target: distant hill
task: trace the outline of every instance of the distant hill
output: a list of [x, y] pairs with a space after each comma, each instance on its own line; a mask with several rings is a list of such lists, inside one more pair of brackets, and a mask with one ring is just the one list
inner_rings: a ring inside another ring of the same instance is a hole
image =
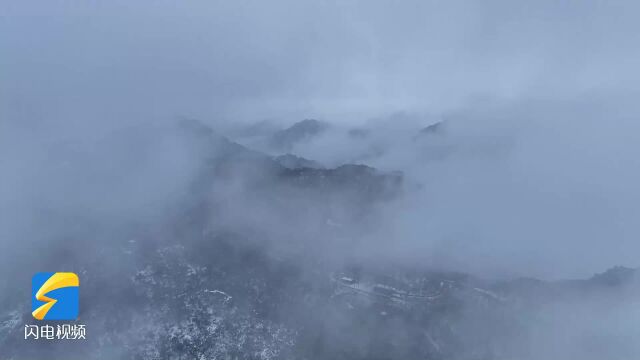
[[322, 121], [311, 119], [305, 119], [307, 120], [300, 121], [285, 129], [277, 132], [273, 134], [270, 140], [270, 144], [274, 149], [284, 151], [290, 151], [294, 145], [300, 142], [311, 138], [320, 134], [329, 128], [329, 124]]

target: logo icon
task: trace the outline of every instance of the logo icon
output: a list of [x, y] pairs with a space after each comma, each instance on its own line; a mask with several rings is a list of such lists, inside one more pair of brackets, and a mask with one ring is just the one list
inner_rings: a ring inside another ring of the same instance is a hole
[[75, 273], [67, 272], [41, 272], [35, 274], [32, 279], [32, 314], [35, 319], [40, 320], [76, 320], [79, 313], [79, 278]]

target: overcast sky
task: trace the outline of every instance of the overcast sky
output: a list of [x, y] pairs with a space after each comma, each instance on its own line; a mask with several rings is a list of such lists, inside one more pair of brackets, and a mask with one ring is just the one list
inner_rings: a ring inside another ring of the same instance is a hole
[[252, 119], [263, 117], [294, 119], [299, 116], [329, 117], [335, 120], [392, 111], [417, 110], [435, 112], [454, 109], [477, 97], [518, 98], [525, 97], [570, 98], [592, 92], [635, 90], [640, 79], [636, 66], [640, 59], [639, 34], [636, 16], [640, 6], [631, 1], [535, 2], [492, 1], [474, 2], [407, 1], [391, 4], [385, 1], [280, 1], [274, 2], [228, 1], [192, 1], [187, 5], [171, 1], [143, 2], [115, 1], [106, 3], [71, 1], [36, 2], [12, 1], [0, 6], [0, 87], [3, 110], [33, 118], [80, 118], [79, 114], [114, 118], [125, 114], [166, 116], [172, 114], [209, 118]]

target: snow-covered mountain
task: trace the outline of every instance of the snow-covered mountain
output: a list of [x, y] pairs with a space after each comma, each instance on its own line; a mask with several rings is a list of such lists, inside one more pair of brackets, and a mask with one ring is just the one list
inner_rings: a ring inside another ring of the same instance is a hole
[[[82, 322], [88, 326], [88, 340], [71, 344], [21, 341], [24, 324], [31, 323], [28, 296], [3, 295], [4, 308], [0, 314], [0, 348], [5, 359], [40, 358], [57, 356], [104, 359], [441, 359], [529, 359], [543, 353], [549, 359], [561, 359], [565, 352], [531, 350], [531, 346], [548, 346], [552, 341], [544, 331], [571, 325], [564, 317], [615, 308], [625, 311], [639, 300], [638, 270], [618, 267], [584, 280], [550, 282], [532, 279], [488, 280], [467, 274], [424, 267], [382, 263], [352, 257], [351, 250], [368, 238], [361, 233], [371, 224], [381, 220], [376, 208], [403, 195], [403, 175], [352, 163], [334, 168], [323, 168], [312, 161], [296, 157], [275, 157], [241, 146], [196, 121], [181, 121], [176, 130], [199, 160], [196, 175], [163, 223], [141, 223], [122, 231], [79, 256], [68, 257], [64, 265], [82, 277]], [[604, 329], [566, 340], [604, 342], [612, 324], [602, 323]], [[620, 347], [637, 346], [621, 338]], [[630, 352], [609, 352], [613, 359]], [[593, 322], [601, 319], [593, 312]]]

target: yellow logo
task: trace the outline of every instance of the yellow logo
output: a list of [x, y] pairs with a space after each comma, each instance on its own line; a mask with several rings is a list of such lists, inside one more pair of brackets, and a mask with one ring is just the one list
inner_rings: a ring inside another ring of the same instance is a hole
[[32, 283], [32, 314], [35, 319], [40, 320], [73, 320], [77, 319], [79, 311], [79, 278], [75, 273], [67, 272], [41, 272], [33, 276]]

